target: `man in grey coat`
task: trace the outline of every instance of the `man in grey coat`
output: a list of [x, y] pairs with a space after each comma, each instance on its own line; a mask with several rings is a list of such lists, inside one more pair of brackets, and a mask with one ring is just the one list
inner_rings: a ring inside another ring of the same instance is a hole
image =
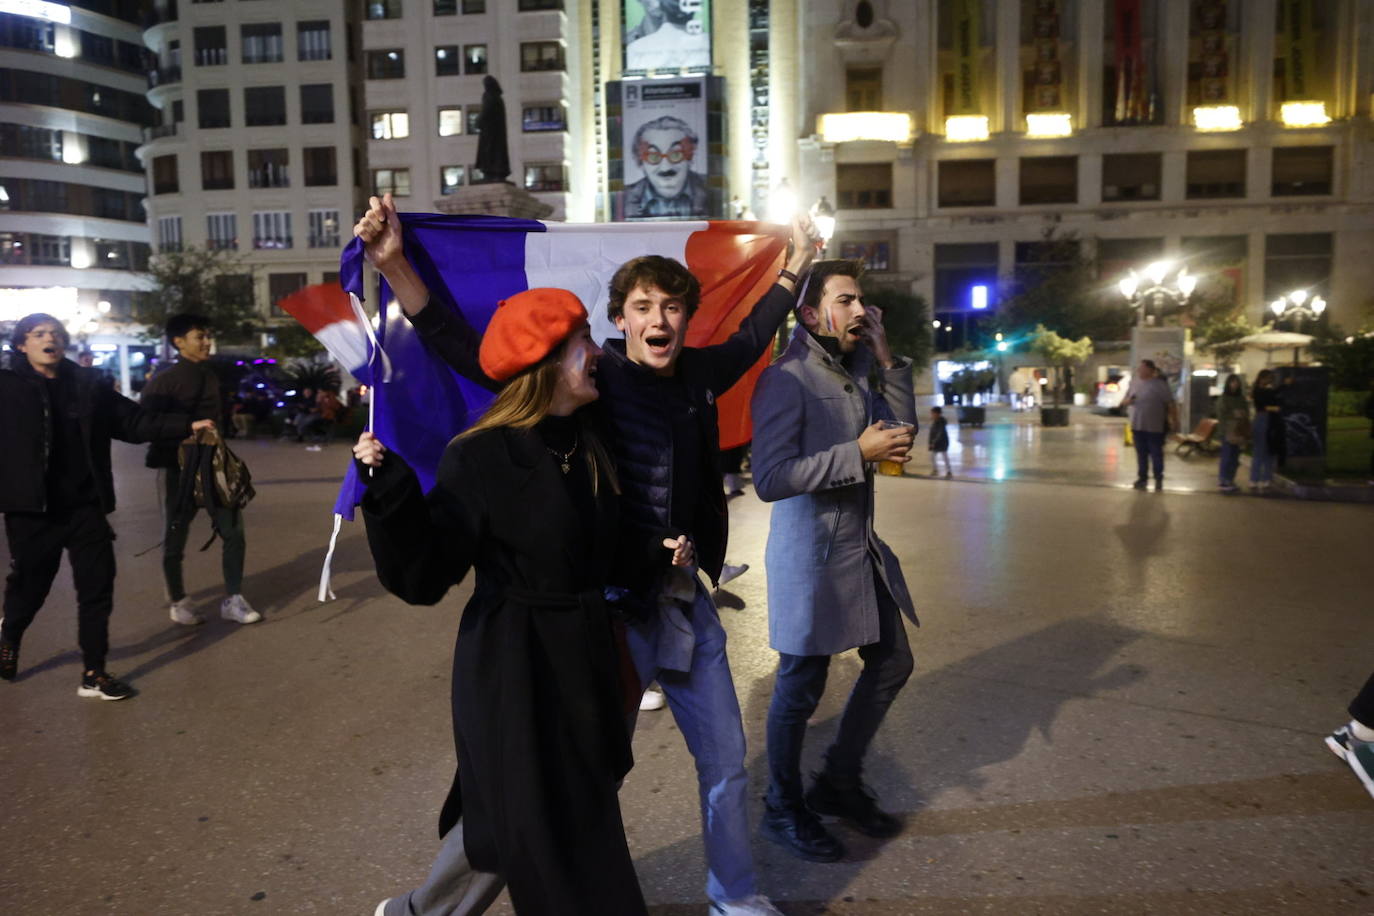
[[[781, 655], [766, 727], [770, 778], [763, 833], [809, 861], [833, 861], [843, 856], [843, 846], [822, 824], [817, 814], [841, 817], [867, 836], [891, 837], [902, 829], [899, 820], [882, 810], [861, 778], [862, 760], [889, 706], [914, 669], [901, 613], [918, 622], [898, 561], [874, 531], [874, 461], [907, 461], [917, 424], [910, 361], [890, 354], [879, 310], [863, 306], [859, 262], [832, 259], [814, 264], [797, 308], [800, 323], [785, 354], [762, 374], [753, 398], [755, 488], [761, 499], [774, 503], [766, 555], [771, 645]], [[806, 726], [824, 691], [830, 656], [858, 646], [864, 666], [843, 713], [837, 735], [810, 790], [803, 793], [800, 763]], [[884, 428], [884, 421], [896, 419], [913, 425]]]

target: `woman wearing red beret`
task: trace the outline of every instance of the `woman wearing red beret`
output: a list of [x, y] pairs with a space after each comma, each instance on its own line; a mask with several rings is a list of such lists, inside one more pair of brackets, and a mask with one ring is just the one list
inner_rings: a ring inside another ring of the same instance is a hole
[[[479, 359], [484, 373], [505, 384], [484, 416], [446, 448], [433, 490], [425, 497], [412, 470], [369, 432], [360, 436], [354, 454], [373, 473], [362, 506], [369, 544], [384, 587], [411, 604], [434, 604], [475, 568], [475, 590], [462, 615], [454, 658], [452, 702], [458, 772], [440, 818], [441, 835], [461, 819], [460, 844], [447, 840], [443, 855], [463, 854], [479, 872], [472, 894], [494, 896], [504, 878], [517, 913], [579, 916], [646, 913], [617, 806], [617, 785], [632, 765], [626, 710], [638, 701], [637, 680], [624, 647], [623, 632], [602, 597], [618, 535], [618, 481], [610, 459], [580, 408], [598, 398], [594, 372], [601, 350], [591, 341], [585, 308], [573, 293], [537, 288], [513, 296], [499, 306], [482, 340]], [[378, 913], [424, 913], [423, 888], [379, 905]], [[666, 541], [678, 566], [693, 562], [690, 543]]]

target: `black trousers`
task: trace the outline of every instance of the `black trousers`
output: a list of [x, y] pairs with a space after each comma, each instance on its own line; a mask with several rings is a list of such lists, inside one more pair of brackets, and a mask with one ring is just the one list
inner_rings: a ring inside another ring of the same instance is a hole
[[[889, 708], [914, 670], [914, 660], [899, 608], [875, 572], [880, 625], [878, 641], [857, 650], [864, 665], [842, 713], [836, 737], [824, 756], [827, 774], [844, 779], [859, 779], [863, 759]], [[767, 754], [770, 779], [766, 802], [775, 809], [797, 807], [803, 804], [801, 757], [808, 720], [817, 707], [825, 688], [831, 656], [803, 656], [781, 653], [766, 725]]]
[[116, 566], [113, 545], [114, 534], [98, 504], [40, 514], [12, 513], [5, 516], [5, 527], [12, 561], [4, 592], [4, 619], [0, 631], [5, 639], [17, 644], [45, 601], [60, 565], [63, 550], [67, 550], [77, 596], [79, 642], [85, 670], [102, 671], [108, 650], [108, 620], [111, 613]]
[[1359, 693], [1352, 701], [1348, 710], [1353, 719], [1370, 728], [1374, 728], [1374, 673], [1369, 678]]

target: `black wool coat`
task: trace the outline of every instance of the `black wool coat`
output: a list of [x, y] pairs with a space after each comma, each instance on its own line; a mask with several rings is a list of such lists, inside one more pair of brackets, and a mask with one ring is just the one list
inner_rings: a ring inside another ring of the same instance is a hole
[[[578, 518], [562, 474], [536, 431], [497, 428], [451, 442], [442, 459], [433, 490], [425, 497], [413, 472], [391, 452], [370, 482], [362, 507], [369, 543], [383, 586], [411, 604], [435, 604], [474, 568], [476, 589], [463, 611], [454, 656], [452, 703], [458, 772], [439, 824], [442, 835], [462, 816], [466, 851], [473, 867], [503, 875], [518, 913], [593, 916], [644, 914], [645, 908], [625, 839], [617, 795], [618, 784], [632, 764], [613, 622], [602, 598], [617, 535], [617, 501], [609, 485], [599, 487], [594, 520]], [[590, 473], [583, 462], [575, 462], [572, 473]]]

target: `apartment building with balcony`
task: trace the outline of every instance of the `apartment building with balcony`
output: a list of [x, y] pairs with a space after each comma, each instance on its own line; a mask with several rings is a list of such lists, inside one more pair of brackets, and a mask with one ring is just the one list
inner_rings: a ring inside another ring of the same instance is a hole
[[256, 275], [253, 297], [266, 318], [286, 318], [275, 303], [305, 285], [337, 279], [339, 252], [368, 193], [362, 121], [362, 57], [357, 38], [359, 4], [312, 0], [281, 4], [250, 0], [156, 0], [152, 24], [141, 36], [152, 57], [144, 90], [157, 115], [138, 152], [147, 170], [149, 224], [154, 251], [176, 251], [189, 244], [238, 252]]
[[137, 281], [134, 273], [148, 265], [149, 235], [143, 213], [144, 175], [135, 152], [156, 116], [144, 97], [146, 67], [140, 4], [131, 0], [84, 0], [62, 4], [34, 1], [0, 11], [0, 323], [36, 311], [50, 312], [65, 321], [80, 345], [97, 349], [98, 361], [128, 378], [127, 346], [131, 341], [122, 334]]
[[846, 3], [810, 0], [801, 4], [797, 64], [790, 72], [802, 94], [792, 135], [803, 138], [795, 151], [785, 150], [777, 171], [794, 176], [804, 204], [823, 196], [838, 209], [833, 253], [865, 258], [875, 281], [903, 285], [926, 296], [941, 323], [940, 350], [978, 343], [975, 316], [995, 311], [999, 289], [1043, 255], [1045, 233], [1078, 238], [1084, 255], [1095, 259], [1106, 296], [1126, 271], [1166, 258], [1200, 276], [1198, 295], [1229, 297], [1259, 324], [1269, 302], [1295, 288], [1322, 295], [1329, 305], [1327, 319], [1347, 328], [1359, 326], [1374, 296], [1374, 173], [1371, 169], [1371, 93], [1374, 89], [1374, 6], [1354, 0], [856, 0]]
[[446, 196], [483, 177], [475, 167], [478, 121], [486, 76], [494, 77], [502, 88], [512, 172], [508, 179], [553, 208], [552, 219], [592, 220], [597, 191], [582, 150], [592, 124], [588, 67], [591, 41], [581, 40], [589, 12], [588, 0], [371, 0], [365, 4], [362, 35], [369, 184], [377, 192], [391, 190], [402, 209], [431, 211]]

